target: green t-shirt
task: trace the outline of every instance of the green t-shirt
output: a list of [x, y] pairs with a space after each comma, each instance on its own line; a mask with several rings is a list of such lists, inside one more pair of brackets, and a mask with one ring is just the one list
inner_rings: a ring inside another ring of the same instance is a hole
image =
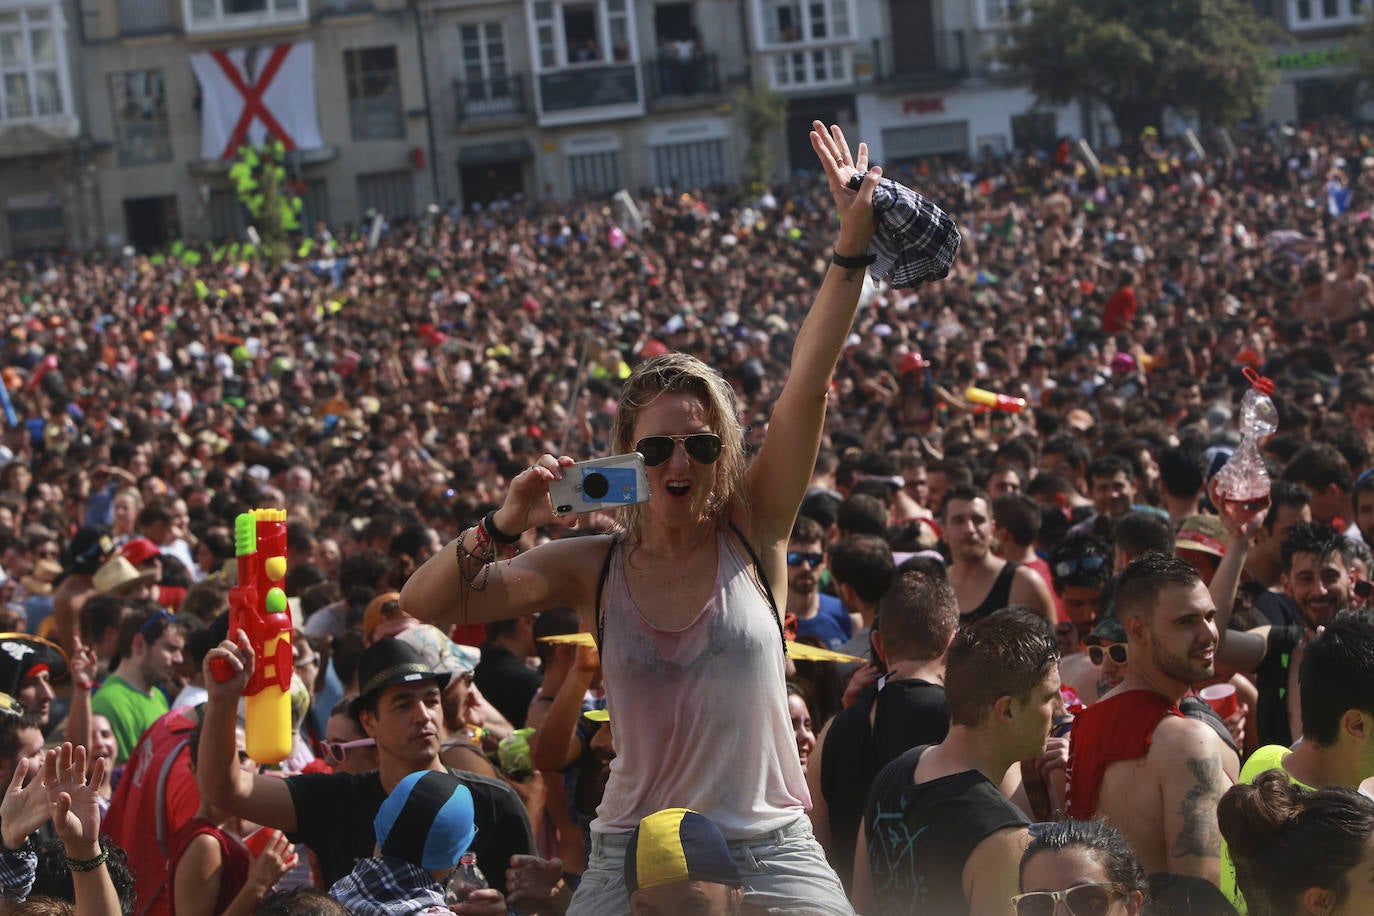
[[[1256, 750], [1249, 758], [1240, 772], [1239, 784], [1253, 783], [1260, 776], [1272, 769], [1283, 769], [1282, 762], [1291, 752], [1290, 748], [1282, 745], [1266, 745]], [[1220, 889], [1242, 915], [1248, 912], [1245, 901], [1236, 883], [1236, 873], [1227, 845], [1223, 839], [1221, 851]], [[1292, 783], [1309, 790], [1314, 788], [1293, 778], [1285, 769], [1285, 774]]]
[[155, 687], [146, 695], [116, 675], [111, 675], [93, 696], [91, 703], [92, 713], [105, 716], [109, 721], [118, 744], [118, 763], [126, 762], [143, 732], [170, 709], [165, 695]]

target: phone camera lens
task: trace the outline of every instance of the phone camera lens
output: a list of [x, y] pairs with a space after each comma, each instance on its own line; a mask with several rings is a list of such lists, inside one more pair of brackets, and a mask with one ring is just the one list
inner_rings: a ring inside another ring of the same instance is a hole
[[586, 475], [582, 482], [582, 489], [585, 497], [596, 500], [603, 499], [609, 491], [609, 482], [603, 473], [594, 472]]

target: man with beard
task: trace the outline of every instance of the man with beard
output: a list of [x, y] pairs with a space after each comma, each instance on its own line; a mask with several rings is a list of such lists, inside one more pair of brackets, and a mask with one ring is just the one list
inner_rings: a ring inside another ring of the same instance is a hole
[[1053, 599], [1046, 584], [1034, 571], [1015, 562], [1004, 560], [992, 554], [992, 517], [988, 495], [979, 488], [963, 485], [950, 488], [944, 499], [944, 536], [950, 548], [952, 559], [948, 578], [956, 593], [962, 624], [966, 625], [1013, 604], [1028, 606], [1053, 625], [1056, 621]]
[[798, 636], [819, 639], [824, 646], [837, 650], [852, 637], [853, 622], [839, 598], [821, 593], [819, 588], [825, 562], [824, 532], [819, 523], [805, 516], [799, 516], [794, 523], [789, 540], [786, 555], [788, 580], [786, 612], [796, 616], [798, 623]]
[[1238, 775], [1238, 761], [1219, 734], [1204, 723], [1185, 717], [1177, 708], [1193, 684], [1213, 676], [1217, 638], [1217, 614], [1207, 588], [1190, 562], [1149, 552], [1126, 567], [1117, 584], [1116, 615], [1125, 632], [1130, 663], [1121, 685], [1077, 716], [1071, 738], [1068, 793], [1071, 818], [1104, 817], [1119, 828], [1139, 854], [1148, 871], [1187, 874], [1218, 881], [1221, 839], [1216, 818], [1217, 801]]
[[174, 616], [162, 608], [149, 604], [125, 617], [121, 625], [117, 655], [118, 665], [91, 699], [91, 712], [108, 718], [119, 744], [118, 762], [123, 763], [128, 759], [143, 732], [170, 709], [168, 700], [161, 687], [181, 663], [185, 639], [183, 629]]
[[1217, 622], [1222, 637], [1216, 655], [1223, 664], [1242, 672], [1255, 673], [1258, 691], [1257, 728], [1260, 745], [1290, 745], [1294, 739], [1290, 723], [1296, 718], [1297, 674], [1304, 645], [1340, 611], [1351, 605], [1352, 578], [1343, 554], [1343, 535], [1326, 524], [1300, 523], [1291, 527], [1283, 542], [1281, 587], [1297, 606], [1302, 624], [1261, 626], [1247, 631], [1226, 631], [1230, 609], [1224, 609]]

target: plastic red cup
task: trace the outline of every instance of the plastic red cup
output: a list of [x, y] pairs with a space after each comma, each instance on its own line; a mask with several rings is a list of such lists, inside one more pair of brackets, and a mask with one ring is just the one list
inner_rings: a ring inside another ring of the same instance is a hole
[[271, 828], [261, 827], [245, 838], [244, 842], [254, 858], [260, 857], [268, 845], [280, 835], [279, 831]]
[[1205, 687], [1199, 692], [1199, 696], [1223, 719], [1227, 718], [1235, 713], [1238, 704], [1236, 690], [1232, 684], [1218, 684]]

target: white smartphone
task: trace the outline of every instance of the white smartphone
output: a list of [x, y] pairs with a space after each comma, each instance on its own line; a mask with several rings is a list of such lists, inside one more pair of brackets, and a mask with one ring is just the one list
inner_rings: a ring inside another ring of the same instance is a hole
[[555, 515], [562, 516], [646, 502], [651, 498], [643, 456], [637, 452], [594, 459], [577, 463], [563, 469], [563, 479], [549, 482], [549, 493]]

